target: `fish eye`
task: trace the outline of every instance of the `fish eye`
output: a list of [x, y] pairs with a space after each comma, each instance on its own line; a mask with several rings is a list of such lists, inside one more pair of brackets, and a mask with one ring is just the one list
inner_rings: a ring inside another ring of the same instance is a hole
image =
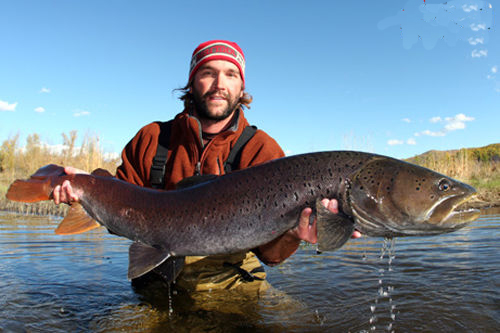
[[450, 189], [451, 185], [447, 179], [442, 179], [439, 183], [438, 187], [440, 191], [446, 192], [447, 191]]

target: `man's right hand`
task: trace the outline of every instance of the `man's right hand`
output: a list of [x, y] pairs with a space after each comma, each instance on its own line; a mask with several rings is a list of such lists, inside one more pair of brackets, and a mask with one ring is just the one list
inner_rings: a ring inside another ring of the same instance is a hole
[[[64, 203], [69, 204], [72, 202], [78, 202], [79, 198], [76, 193], [72, 189], [70, 181], [65, 180], [62, 185], [57, 185], [54, 189], [52, 193], [55, 205], [56, 204]], [[82, 170], [69, 166], [64, 169], [65, 173], [69, 175], [81, 173], [88, 174], [88, 173]]]

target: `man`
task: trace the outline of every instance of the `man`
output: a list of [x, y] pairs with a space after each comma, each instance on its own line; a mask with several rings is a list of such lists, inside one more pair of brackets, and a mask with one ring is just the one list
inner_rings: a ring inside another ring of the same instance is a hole
[[[175, 189], [180, 180], [199, 174], [224, 174], [223, 162], [227, 160], [229, 153], [244, 130], [249, 125], [244, 116], [243, 107], [248, 107], [253, 98], [245, 92], [245, 60], [243, 52], [236, 43], [222, 40], [212, 40], [201, 44], [195, 49], [192, 56], [188, 83], [183, 90], [184, 111], [176, 116], [171, 126], [167, 161], [165, 167], [165, 190]], [[189, 291], [198, 291], [220, 289], [232, 289], [252, 285], [257, 288], [261, 288], [265, 273], [255, 255], [264, 263], [270, 265], [279, 264], [295, 252], [302, 240], [313, 243], [317, 240], [315, 223], [310, 225], [311, 208], [305, 208], [299, 218], [299, 225], [271, 242], [246, 253], [239, 253], [229, 256], [191, 257], [186, 258], [185, 266], [176, 282], [178, 286]], [[117, 178], [142, 186], [151, 187], [151, 168], [158, 146], [160, 127], [158, 123], [152, 123], [142, 128], [122, 151], [122, 163], [118, 168], [116, 174]], [[261, 130], [257, 130], [240, 152], [237, 169], [244, 169], [285, 155], [274, 139]], [[70, 184], [67, 182], [54, 190], [54, 203], [75, 201], [79, 198], [72, 192]], [[334, 213], [338, 212], [336, 200], [323, 199], [323, 204]], [[65, 169], [69, 173], [79, 172], [69, 167]]]

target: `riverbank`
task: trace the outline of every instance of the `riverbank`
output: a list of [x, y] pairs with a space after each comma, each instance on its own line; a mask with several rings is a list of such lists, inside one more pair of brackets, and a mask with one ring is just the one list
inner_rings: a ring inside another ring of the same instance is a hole
[[[36, 134], [29, 136], [24, 150], [18, 148], [17, 137], [5, 141], [0, 148], [0, 210], [39, 215], [65, 215], [68, 206], [64, 205], [55, 206], [52, 202], [45, 202], [30, 204], [11, 202], [4, 197], [8, 187], [15, 179], [23, 179], [28, 178], [41, 166], [53, 163], [61, 165], [71, 165], [88, 172], [98, 168], [114, 171], [120, 163], [120, 158], [106, 158], [99, 145], [99, 138], [85, 137], [82, 147], [74, 147], [77, 136], [76, 130], [63, 135], [65, 143], [63, 151], [55, 152], [44, 147]], [[467, 205], [476, 208], [500, 207], [500, 144], [493, 144], [483, 147], [444, 151], [433, 150], [404, 160], [428, 168], [468, 184], [476, 188], [478, 195]]]
[[[43, 215], [64, 216], [68, 210], [68, 206], [63, 204], [59, 205], [55, 205], [53, 202], [49, 201], [34, 203], [29, 204], [25, 203], [14, 202], [6, 199], [5, 195], [6, 190], [0, 192], [0, 211], [8, 211], [30, 215]], [[485, 209], [496, 207], [500, 207], [500, 189], [495, 187], [491, 188], [476, 188], [478, 192], [477, 196], [470, 201], [466, 206], [470, 208]], [[6, 189], [7, 189], [7, 186], [2, 186]]]
[[482, 190], [480, 189], [476, 198], [472, 199], [468, 205], [468, 207], [480, 209], [487, 209], [489, 208], [500, 207], [500, 190]]

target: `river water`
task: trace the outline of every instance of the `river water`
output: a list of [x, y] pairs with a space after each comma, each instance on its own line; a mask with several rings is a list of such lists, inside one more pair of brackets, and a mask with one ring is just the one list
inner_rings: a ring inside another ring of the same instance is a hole
[[219, 295], [208, 293], [207, 298], [215, 305], [210, 311], [192, 305], [185, 295], [173, 294], [162, 288], [153, 288], [145, 292], [135, 290], [126, 279], [129, 241], [98, 230], [75, 236], [57, 236], [53, 231], [61, 219], [52, 217], [29, 216], [0, 212], [0, 332], [70, 332], [81, 331], [104, 332], [130, 331], [144, 332], [396, 332], [498, 332], [500, 325], [500, 209], [484, 210], [480, 219], [462, 230], [441, 236], [397, 238], [394, 243], [378, 238], [363, 238], [351, 241], [337, 252], [317, 254], [313, 246], [304, 246], [286, 262], [276, 267], [266, 267], [272, 288], [257, 300], [222, 295], [222, 301], [217, 301]]

